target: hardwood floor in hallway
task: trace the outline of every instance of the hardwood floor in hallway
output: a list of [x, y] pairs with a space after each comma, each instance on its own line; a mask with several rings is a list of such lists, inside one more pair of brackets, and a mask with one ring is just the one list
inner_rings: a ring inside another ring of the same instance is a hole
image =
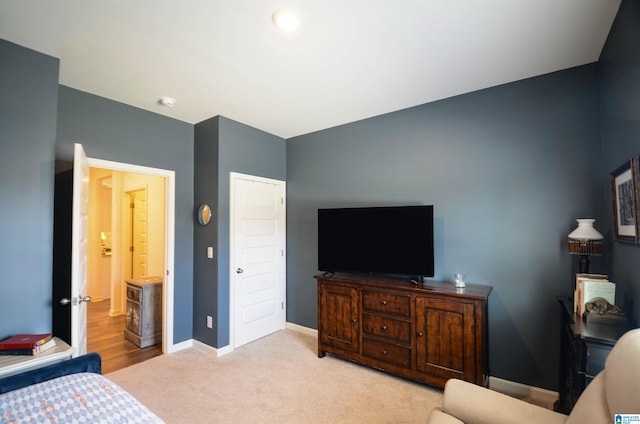
[[87, 312], [87, 352], [98, 352], [102, 358], [102, 373], [106, 374], [146, 360], [162, 354], [162, 344], [147, 347], [142, 349], [125, 339], [123, 332], [125, 325], [125, 315], [111, 317], [108, 312], [110, 304], [108, 300], [97, 302], [89, 302]]

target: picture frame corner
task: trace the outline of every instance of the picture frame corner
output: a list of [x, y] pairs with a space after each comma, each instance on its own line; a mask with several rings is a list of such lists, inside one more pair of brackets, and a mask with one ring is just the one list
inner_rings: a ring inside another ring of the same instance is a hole
[[[613, 218], [613, 233], [615, 241], [634, 244], [640, 244], [640, 215], [638, 212], [640, 208], [640, 154], [632, 157], [610, 173], [610, 184]], [[626, 194], [625, 201], [621, 202], [619, 196], [621, 190]], [[630, 174], [623, 181], [619, 182], [618, 178], [626, 173]], [[634, 228], [629, 228], [632, 224]]]

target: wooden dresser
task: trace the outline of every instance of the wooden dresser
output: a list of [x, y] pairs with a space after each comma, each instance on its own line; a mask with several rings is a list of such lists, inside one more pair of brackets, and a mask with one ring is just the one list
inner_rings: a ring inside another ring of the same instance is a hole
[[582, 392], [598, 373], [604, 369], [605, 361], [616, 342], [631, 327], [627, 325], [615, 325], [603, 323], [587, 324], [577, 315], [573, 313], [573, 300], [569, 298], [557, 297], [560, 307], [560, 351], [558, 400], [553, 407], [556, 411], [566, 414], [570, 413]]
[[127, 286], [126, 291], [127, 295], [126, 304], [126, 318], [124, 334], [125, 338], [138, 346], [142, 348], [154, 345], [162, 342], [162, 278], [158, 277], [144, 277], [141, 278], [126, 280]]
[[454, 283], [440, 282], [430, 282], [416, 286], [407, 280], [354, 276], [316, 276], [318, 283], [318, 356], [323, 357], [327, 353], [393, 374], [441, 388], [449, 378], [457, 378], [484, 386], [488, 385], [488, 342], [487, 315], [488, 297], [492, 289], [490, 286], [470, 285], [463, 289], [456, 289]]

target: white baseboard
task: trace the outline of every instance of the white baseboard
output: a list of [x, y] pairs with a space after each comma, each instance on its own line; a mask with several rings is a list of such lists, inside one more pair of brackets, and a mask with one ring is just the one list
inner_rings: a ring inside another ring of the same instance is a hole
[[167, 347], [167, 351], [163, 353], [171, 354], [193, 347], [193, 339], [190, 339], [176, 344], [171, 345]]
[[199, 341], [194, 339], [191, 339], [177, 344], [172, 345], [166, 353], [170, 354], [178, 352], [184, 350], [192, 348], [208, 355], [219, 357], [227, 354], [233, 350], [230, 346], [226, 346], [221, 348], [215, 348]]
[[497, 377], [489, 376], [489, 389], [517, 398], [527, 398], [547, 404], [551, 404], [558, 399], [558, 393], [554, 391], [527, 385], [503, 379]]
[[225, 346], [221, 348], [215, 348], [206, 344], [196, 340], [192, 340], [192, 345], [191, 347], [197, 350], [206, 354], [218, 357], [224, 356], [234, 350], [230, 345]]
[[217, 351], [217, 356], [220, 357], [232, 352], [234, 350], [230, 345], [226, 345], [226, 346], [216, 349]]
[[[178, 352], [187, 349], [192, 348], [206, 354], [218, 357], [226, 355], [234, 350], [230, 345], [225, 346], [221, 348], [216, 348], [194, 339], [192, 339], [170, 346], [168, 352], [169, 354]], [[316, 337], [317, 337], [317, 331], [318, 330], [292, 323], [287, 322], [285, 328], [289, 330], [295, 331]]]
[[110, 317], [114, 317], [119, 316], [124, 314], [122, 310], [120, 309], [110, 309], [109, 311], [109, 315]]
[[312, 328], [307, 327], [296, 324], [295, 323], [287, 322], [286, 325], [286, 329], [298, 332], [312, 336], [317, 337], [317, 330]]
[[[220, 348], [216, 348], [194, 339], [191, 339], [172, 346], [168, 353], [172, 353], [191, 348], [212, 356], [221, 357], [235, 350], [229, 345]], [[318, 330], [292, 323], [287, 322], [285, 328], [294, 331], [317, 337], [317, 331]]]

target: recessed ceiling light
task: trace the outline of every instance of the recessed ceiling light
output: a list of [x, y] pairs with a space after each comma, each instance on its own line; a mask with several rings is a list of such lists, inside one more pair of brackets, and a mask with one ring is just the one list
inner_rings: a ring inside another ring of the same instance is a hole
[[166, 107], [173, 107], [175, 104], [175, 99], [170, 97], [161, 97], [158, 101], [159, 104]]
[[285, 31], [293, 31], [298, 27], [299, 23], [299, 19], [292, 11], [281, 10], [273, 13], [272, 18], [273, 23], [279, 28]]

